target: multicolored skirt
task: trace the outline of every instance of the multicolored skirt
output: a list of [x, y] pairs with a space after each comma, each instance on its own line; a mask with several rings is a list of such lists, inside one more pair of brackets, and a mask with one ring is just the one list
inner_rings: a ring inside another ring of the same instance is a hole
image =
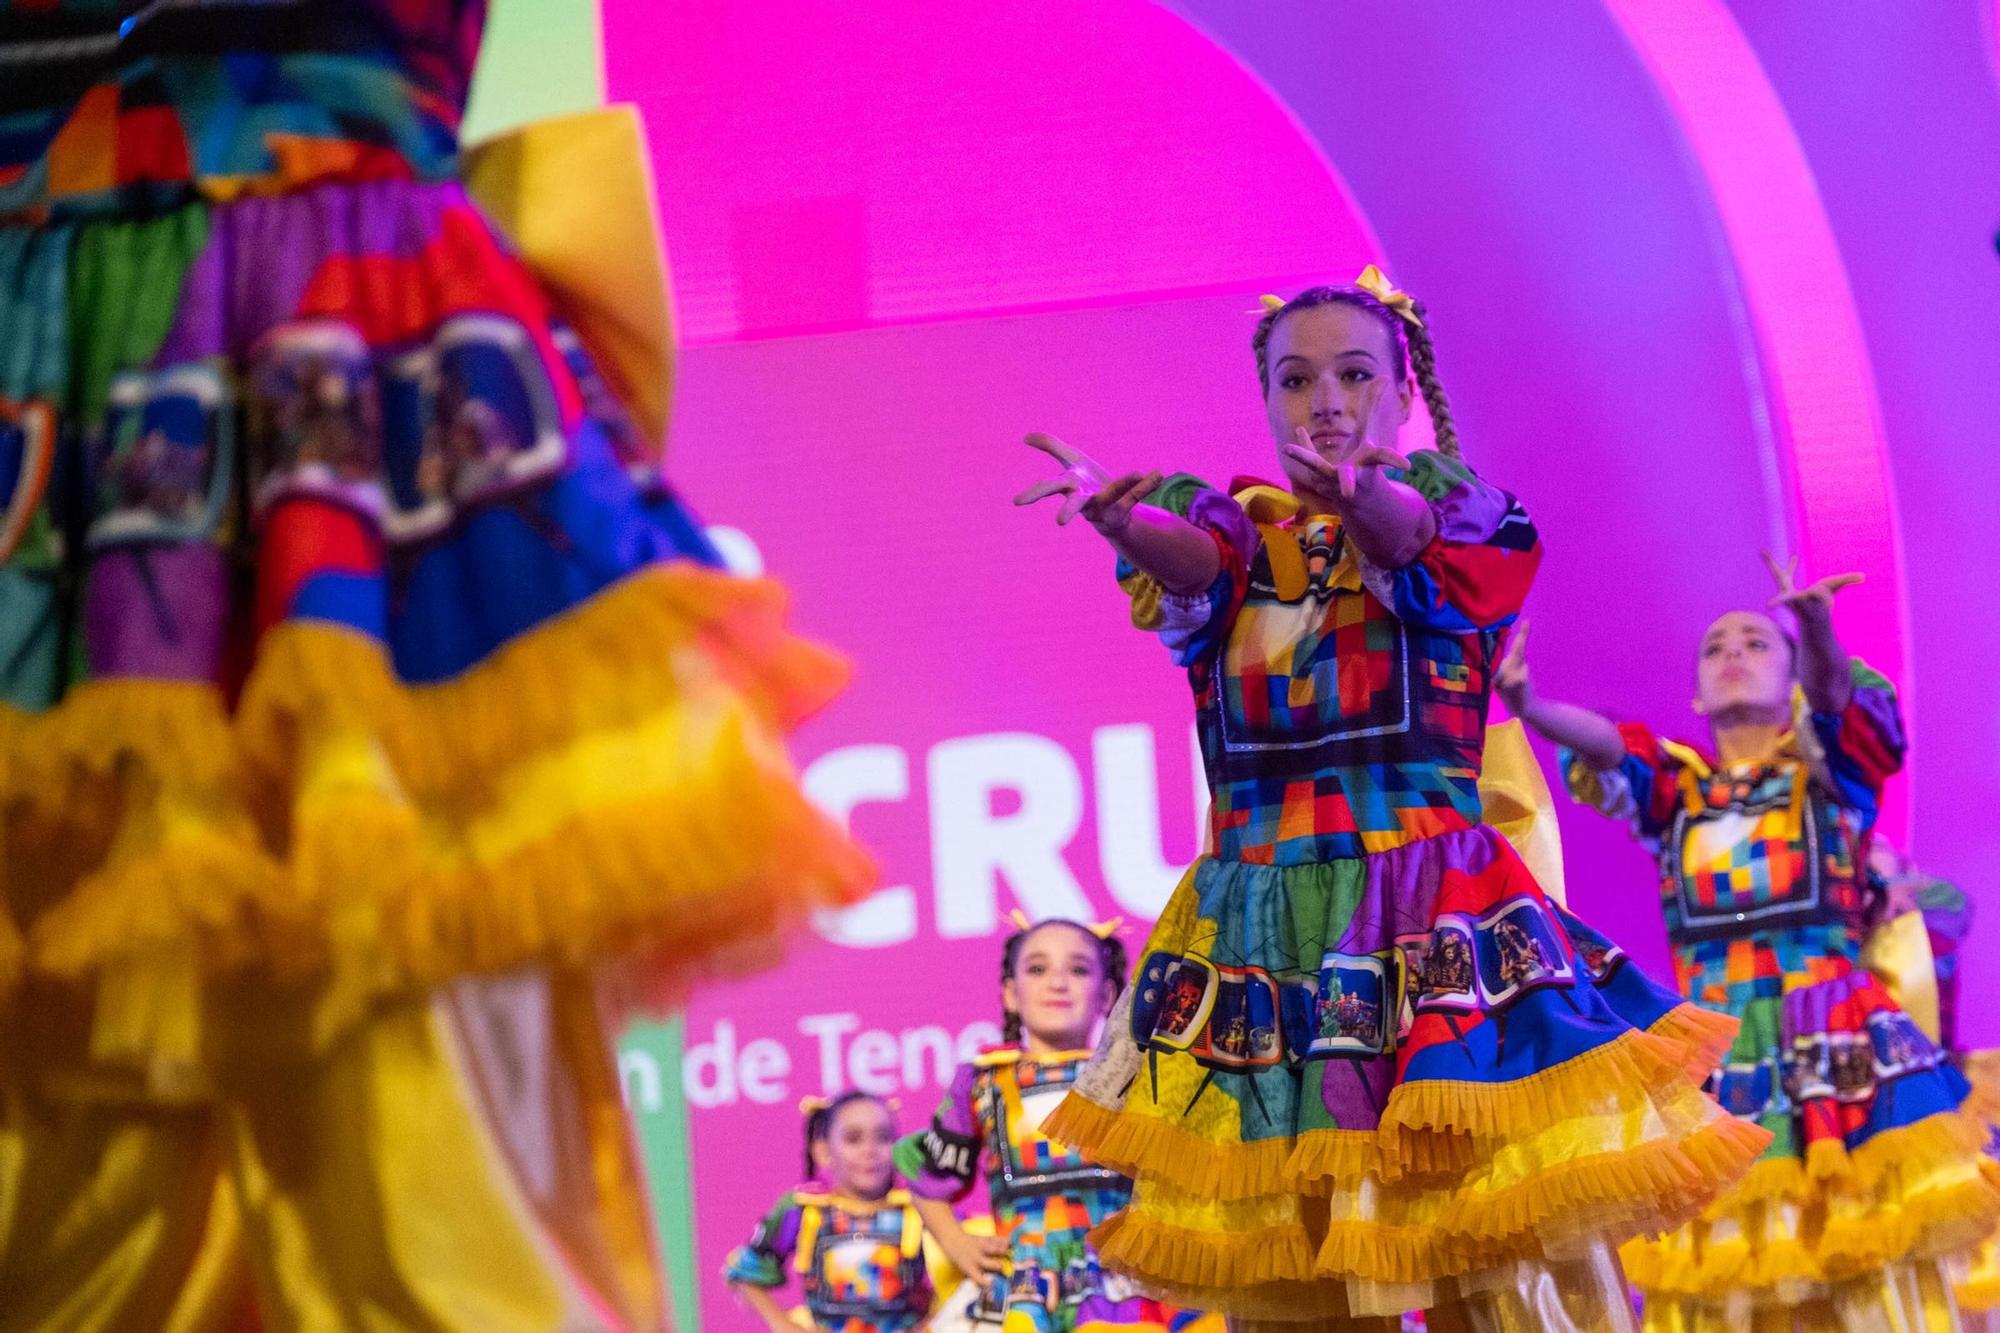
[[1009, 1275], [993, 1294], [999, 1317], [995, 1323], [1000, 1333], [1167, 1333], [1171, 1313], [1159, 1302], [1140, 1293], [1121, 1274], [1105, 1271], [1087, 1242], [1090, 1218], [1104, 1215], [1095, 1199], [1058, 1194], [1010, 1202], [1002, 1232], [1010, 1238]]
[[1741, 1018], [1741, 1028], [1711, 1084], [1725, 1110], [1772, 1133], [1774, 1141], [1742, 1183], [1687, 1226], [1659, 1239], [1634, 1242], [1624, 1250], [1628, 1273], [1646, 1295], [1649, 1328], [1696, 1331], [1741, 1326], [1745, 1309], [1785, 1307], [1805, 1323], [1836, 1327], [1841, 1309], [1889, 1310], [1913, 1327], [1948, 1326], [1953, 1278], [1969, 1268], [1978, 1248], [2000, 1225], [2000, 1167], [1989, 1154], [1990, 1107], [1870, 972], [1850, 962], [1847, 932], [1834, 926], [1681, 946], [1677, 960], [1684, 990]]
[[1699, 1088], [1735, 1032], [1734, 1020], [1680, 1002], [1547, 896], [1500, 834], [1485, 826], [1428, 838], [1362, 859], [1277, 867], [1203, 859], [1188, 874], [1161, 917], [1093, 1060], [1046, 1130], [1136, 1179], [1133, 1203], [1092, 1234], [1104, 1262], [1173, 1303], [1258, 1320], [1325, 1323], [1456, 1303], [1528, 1277], [1524, 1266], [1564, 1267], [1570, 1300], [1615, 1312], [1627, 1299], [1605, 1247], [1689, 1220], [1740, 1176], [1769, 1140], [1764, 1131], [1725, 1115]]
[[210, 978], [339, 975], [353, 1009], [369, 996], [526, 963], [568, 965], [644, 955], [657, 983], [750, 955], [813, 906], [853, 900], [870, 882], [868, 860], [801, 796], [780, 738], [845, 679], [841, 663], [785, 631], [780, 589], [724, 573], [540, 284], [453, 183], [325, 181], [288, 194], [182, 207], [147, 218], [0, 228], [0, 688], [0, 774], [7, 876], [0, 890], [0, 969], [38, 996], [68, 989], [95, 1009], [85, 1044], [94, 1064], [123, 1061], [147, 1081], [212, 1057], [188, 1011]]

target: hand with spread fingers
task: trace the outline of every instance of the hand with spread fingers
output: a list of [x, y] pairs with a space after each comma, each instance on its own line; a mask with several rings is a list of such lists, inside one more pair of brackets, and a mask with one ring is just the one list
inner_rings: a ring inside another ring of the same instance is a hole
[[1058, 524], [1065, 525], [1080, 515], [1107, 538], [1128, 528], [1133, 509], [1162, 482], [1160, 472], [1134, 472], [1112, 479], [1100, 463], [1052, 435], [1037, 432], [1026, 435], [1024, 442], [1064, 465], [1060, 475], [1031, 485], [1013, 498], [1017, 506], [1029, 505], [1050, 497], [1064, 497], [1056, 515]]
[[1865, 581], [1861, 573], [1847, 573], [1829, 576], [1801, 588], [1795, 584], [1798, 559], [1794, 555], [1783, 566], [1767, 551], [1761, 554], [1779, 587], [1778, 593], [1771, 598], [1769, 604], [1788, 608], [1803, 621], [1809, 618], [1822, 620], [1829, 619], [1835, 596], [1839, 591]]
[[1280, 455], [1290, 466], [1291, 480], [1338, 508], [1373, 490], [1383, 467], [1409, 468], [1409, 459], [1396, 451], [1375, 442], [1368, 428], [1384, 389], [1384, 380], [1371, 381], [1353, 417], [1361, 426], [1352, 438], [1323, 450], [1305, 426], [1296, 427], [1294, 440], [1280, 442]]
[[1834, 574], [1801, 587], [1796, 584], [1797, 560], [1794, 556], [1782, 565], [1767, 551], [1762, 556], [1779, 588], [1768, 605], [1790, 609], [1796, 618], [1799, 631], [1794, 671], [1813, 711], [1824, 713], [1842, 712], [1853, 693], [1851, 660], [1834, 631], [1832, 620], [1833, 603], [1839, 591], [1864, 581], [1860, 573]]
[[1081, 516], [1134, 565], [1155, 577], [1169, 592], [1190, 593], [1205, 589], [1219, 570], [1219, 558], [1212, 540], [1191, 524], [1174, 514], [1142, 503], [1162, 485], [1161, 472], [1132, 472], [1113, 478], [1100, 463], [1054, 436], [1037, 432], [1026, 435], [1025, 444], [1051, 457], [1063, 467], [1058, 475], [1032, 484], [1014, 497], [1014, 505], [1027, 506], [1049, 498], [1062, 498], [1056, 516], [1059, 526]]

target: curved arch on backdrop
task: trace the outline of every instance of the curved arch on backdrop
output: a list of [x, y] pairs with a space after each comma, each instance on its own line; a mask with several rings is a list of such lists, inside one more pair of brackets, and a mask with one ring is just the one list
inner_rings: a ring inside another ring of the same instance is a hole
[[[1885, 665], [1908, 700], [1915, 690], [1903, 558], [1890, 454], [1860, 320], [1833, 232], [1804, 151], [1751, 45], [1721, 0], [1605, 0], [1605, 6], [1656, 81], [1696, 171], [1707, 190], [1738, 296], [1748, 367], [1768, 412], [1768, 436], [1775, 448], [1777, 501], [1784, 534], [1806, 570], [1819, 574], [1855, 569], [1869, 581], [1842, 598], [1866, 612], [1845, 617], [1842, 635], [1855, 654]], [[1906, 842], [1914, 774], [1889, 789], [1880, 826], [1894, 842]]]

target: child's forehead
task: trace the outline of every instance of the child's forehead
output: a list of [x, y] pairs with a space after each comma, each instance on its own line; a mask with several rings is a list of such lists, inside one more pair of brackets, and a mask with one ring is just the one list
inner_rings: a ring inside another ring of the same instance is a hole
[[1097, 957], [1098, 942], [1081, 928], [1066, 922], [1049, 922], [1035, 928], [1022, 943], [1021, 954], [1023, 958], [1033, 955], [1080, 955], [1090, 958]]
[[857, 1125], [888, 1118], [889, 1113], [886, 1107], [872, 1097], [860, 1097], [844, 1104], [835, 1112], [834, 1121], [841, 1125]]

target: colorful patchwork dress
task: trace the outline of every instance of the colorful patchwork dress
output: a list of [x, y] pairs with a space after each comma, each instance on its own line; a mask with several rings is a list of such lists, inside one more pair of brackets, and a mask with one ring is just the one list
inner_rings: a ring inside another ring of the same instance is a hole
[[1222, 571], [1206, 594], [1178, 598], [1125, 568], [1136, 624], [1159, 631], [1192, 683], [1212, 800], [1211, 845], [1168, 902], [1095, 1056], [1049, 1130], [1137, 1181], [1132, 1204], [1093, 1235], [1104, 1262], [1163, 1298], [1248, 1319], [1391, 1328], [1401, 1310], [1559, 1289], [1569, 1300], [1528, 1317], [1526, 1327], [1616, 1322], [1626, 1300], [1608, 1246], [1684, 1221], [1744, 1171], [1766, 1138], [1724, 1115], [1697, 1088], [1734, 1026], [1657, 988], [1612, 945], [1552, 902], [1502, 835], [1482, 822], [1479, 783], [1491, 672], [1540, 560], [1539, 538], [1521, 506], [1453, 460], [1423, 451], [1403, 478], [1433, 506], [1437, 537], [1403, 569], [1370, 566], [1330, 518], [1298, 514], [1292, 497], [1260, 487], [1234, 498], [1177, 476], [1151, 498], [1214, 538]]
[[922, 1222], [905, 1190], [894, 1190], [876, 1203], [866, 1203], [811, 1187], [788, 1192], [757, 1226], [750, 1240], [727, 1256], [724, 1273], [725, 1280], [774, 1290], [785, 1286], [788, 1271], [797, 1273], [814, 1327], [827, 1333], [901, 1333], [920, 1324], [931, 1310], [933, 1293], [925, 1262]]
[[[548, 153], [461, 159], [457, 131], [484, 19], [484, 0], [9, 0], [0, 7], [0, 1075], [0, 1327], [182, 1327], [175, 1302], [228, 1286], [222, 1255], [252, 1253], [268, 1328], [620, 1326], [663, 1319], [640, 1187], [604, 1166], [631, 1158], [608, 1052], [600, 963], [643, 956], [654, 987], [756, 956], [786, 923], [866, 887], [867, 860], [801, 797], [780, 737], [840, 686], [841, 663], [784, 631], [776, 586], [729, 577], [659, 473], [668, 350], [655, 235], [621, 256], [654, 283], [655, 323], [618, 324], [576, 270], [545, 280], [459, 183], [462, 166], [492, 165], [501, 214], [543, 240], [535, 209], [595, 199], [602, 163], [573, 159], [558, 191], [524, 188]], [[644, 227], [645, 211], [598, 206], [601, 228]], [[409, 1220], [444, 1206], [454, 1235]]]
[[2000, 1222], [2000, 1170], [1980, 1152], [1986, 1128], [1968, 1109], [1970, 1085], [1861, 961], [1872, 910], [1868, 854], [1883, 784], [1901, 765], [1905, 739], [1893, 689], [1883, 677], [1857, 662], [1852, 700], [1840, 714], [1814, 714], [1808, 732], [1788, 735], [1775, 758], [1724, 768], [1700, 751], [1632, 723], [1621, 727], [1627, 752], [1620, 767], [1601, 773], [1566, 755], [1570, 788], [1581, 800], [1626, 821], [1659, 861], [1663, 909], [1682, 995], [1741, 1020], [1740, 1033], [1713, 1073], [1711, 1087], [1727, 1111], [1775, 1137], [1744, 1183], [1693, 1224], [1664, 1238], [1627, 1247], [1627, 1271], [1648, 1296], [1648, 1326], [1679, 1331], [1740, 1327], [1743, 1306], [1788, 1307], [1810, 1327], [1840, 1328], [1839, 1318], [1903, 1318], [1883, 1327], [1954, 1327], [1943, 1260], [1958, 1261]]
[[1087, 1051], [1035, 1057], [1015, 1048], [995, 1048], [960, 1068], [929, 1129], [907, 1137], [897, 1146], [896, 1163], [918, 1195], [956, 1201], [970, 1192], [982, 1167], [997, 1234], [1010, 1242], [1011, 1272], [984, 1313], [1005, 1333], [1087, 1333], [1118, 1329], [1166, 1333], [1172, 1312], [1139, 1294], [1119, 1275], [1104, 1271], [1085, 1237], [1128, 1201], [1130, 1181], [1090, 1162], [1042, 1132], [1042, 1121], [1068, 1093], [1088, 1057]]

